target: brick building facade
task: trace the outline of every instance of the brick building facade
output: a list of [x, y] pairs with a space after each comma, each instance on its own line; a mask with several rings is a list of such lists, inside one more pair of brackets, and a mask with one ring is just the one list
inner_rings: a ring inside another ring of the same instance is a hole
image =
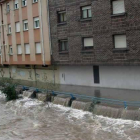
[[140, 23], [140, 2], [137, 0], [49, 0], [50, 23], [51, 31], [52, 53], [52, 60], [54, 64], [58, 65], [60, 73], [60, 83], [70, 85], [81, 85], [99, 87], [119, 88], [130, 89], [140, 89]]
[[[124, 0], [125, 4], [125, 12], [120, 14], [113, 15], [112, 10], [113, 6], [113, 2], [110, 0], [49, 0], [50, 13], [51, 33], [52, 43], [53, 57], [54, 63], [58, 64], [81, 65], [87, 65], [91, 64], [95, 65], [139, 65], [140, 63], [140, 22], [140, 4], [138, 0]], [[115, 49], [114, 45], [114, 41], [113, 36], [116, 35], [126, 35], [127, 44], [127, 48], [117, 48]], [[93, 37], [94, 45], [92, 49], [88, 50], [83, 50], [82, 37]], [[86, 19], [85, 20], [81, 18], [81, 7], [87, 6], [91, 5], [92, 18]], [[66, 39], [68, 40], [68, 51], [64, 52], [59, 52], [59, 40]], [[66, 15], [67, 19], [64, 24], [58, 24], [58, 12], [66, 10]]]

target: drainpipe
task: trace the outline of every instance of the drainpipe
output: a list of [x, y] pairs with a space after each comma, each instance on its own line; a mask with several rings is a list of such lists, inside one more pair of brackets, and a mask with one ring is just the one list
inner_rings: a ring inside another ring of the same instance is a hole
[[50, 53], [51, 57], [52, 55], [52, 51], [51, 42], [51, 38], [50, 25], [50, 19], [49, 6], [49, 0], [47, 0], [47, 13], [48, 25], [49, 37], [49, 41]]
[[41, 30], [41, 38], [42, 46], [41, 44], [42, 48], [42, 55], [43, 65], [45, 66], [46, 65], [45, 62], [45, 55], [44, 46], [44, 42], [43, 29], [42, 16], [42, 5], [41, 0], [39, 0], [39, 7], [40, 11], [39, 9], [40, 16]]
[[[5, 41], [4, 36], [4, 32], [3, 25], [4, 27], [3, 20], [3, 6], [2, 8], [3, 4], [0, 5], [1, 7], [1, 17], [2, 15], [1, 20], [2, 18], [1, 24], [1, 28], [3, 39], [3, 41], [1, 40], [1, 63], [3, 66], [3, 53], [4, 52], [4, 57], [4, 58], [6, 62], [5, 49], [5, 42], [4, 39]], [[2, 52], [3, 48], [4, 50], [5, 51], [3, 51]], [[2, 46], [2, 44], [3, 44], [3, 45]]]
[[[52, 48], [51, 35], [50, 22], [50, 18], [49, 5], [49, 0], [47, 0], [47, 14], [48, 24], [49, 38], [49, 44], [50, 50], [51, 60], [52, 58]], [[53, 65], [53, 82], [55, 86], [55, 65]]]

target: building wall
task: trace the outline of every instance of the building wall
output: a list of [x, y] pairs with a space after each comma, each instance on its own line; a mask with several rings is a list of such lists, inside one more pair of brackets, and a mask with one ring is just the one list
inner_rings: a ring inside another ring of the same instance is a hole
[[41, 83], [60, 83], [59, 78], [59, 70], [56, 68], [50, 67], [52, 66], [44, 68], [39, 67], [33, 68], [35, 67], [28, 68], [16, 66], [11, 66], [8, 68], [0, 68], [0, 79], [1, 77], [8, 78], [13, 78], [15, 80], [19, 80], [20, 83], [23, 83], [24, 81], [24, 85], [28, 85], [28, 83], [33, 83], [33, 85], [36, 81], [41, 87]]
[[100, 79], [100, 84], [94, 84], [94, 77], [93, 70], [93, 66], [60, 66], [59, 69], [60, 73], [59, 74], [60, 80], [60, 84], [75, 85], [88, 86], [99, 87], [114, 88], [127, 89], [131, 89], [140, 90], [140, 67], [138, 66], [101, 66], [99, 67]]
[[[140, 65], [140, 46], [139, 48], [140, 40], [140, 16], [139, 18], [140, 10], [140, 4], [138, 0], [125, 0], [125, 4], [126, 14], [119, 16], [112, 16], [112, 9], [111, 11], [112, 6], [110, 0], [66, 0], [68, 1], [62, 0], [49, 0], [50, 14], [51, 31], [52, 45], [53, 59], [53, 63], [57, 64], [66, 65], [66, 64], [73, 65], [88, 65], [92, 64], [105, 65]], [[116, 34], [126, 34], [127, 38], [127, 44], [128, 50], [114, 50], [113, 35]], [[81, 20], [81, 14], [80, 10], [81, 6], [85, 6], [90, 4], [92, 7], [92, 20]], [[94, 46], [93, 50], [87, 51], [82, 51], [82, 37], [89, 37], [93, 37], [94, 42]], [[59, 54], [58, 40], [66, 38], [68, 39], [68, 45], [69, 49], [68, 53]], [[67, 23], [62, 25], [57, 24], [57, 12], [62, 10], [66, 10], [67, 18]]]
[[0, 77], [4, 77], [8, 78], [12, 77], [16, 80], [20, 80], [20, 82], [24, 81], [23, 85], [28, 85], [28, 83], [32, 83], [37, 82], [41, 84], [42, 83], [47, 83], [47, 82], [68, 85], [72, 85], [77, 86], [75, 85], [82, 86], [101, 87], [110, 88], [125, 89], [129, 89], [140, 90], [140, 67], [138, 66], [100, 66], [99, 69], [100, 83], [98, 84], [94, 84], [93, 66], [61, 66], [53, 68], [53, 67], [42, 68], [38, 67], [34, 68], [27, 68], [16, 66], [12, 66], [9, 68], [0, 68]]
[[[6, 46], [2, 47], [3, 55], [3, 64], [11, 64], [9, 65], [16, 64], [20, 64], [18, 65], [25, 64], [36, 65], [40, 65], [44, 64], [43, 61], [44, 60], [46, 65], [51, 65], [50, 50], [49, 30], [48, 20], [47, 1], [38, 0], [38, 2], [34, 4], [32, 0], [28, 0], [27, 2], [27, 6], [23, 7], [22, 8], [21, 0], [19, 0], [19, 9], [14, 10], [14, 0], [8, 0], [8, 1], [4, 1], [1, 8], [0, 9], [0, 21], [2, 24], [2, 14], [3, 16], [3, 22], [4, 26], [2, 26], [4, 30], [4, 32], [2, 30], [1, 35], [1, 45], [3, 45], [3, 41], [4, 41]], [[36, 18], [34, 17], [39, 17], [40, 21], [40, 28], [38, 29], [34, 29], [34, 23], [33, 18]], [[41, 43], [42, 49], [42, 53], [40, 54], [36, 54], [35, 47], [35, 43], [39, 43], [37, 42]], [[29, 44], [30, 46], [30, 55], [26, 55], [25, 53], [25, 49], [24, 44]], [[23, 31], [23, 20], [28, 20], [28, 31]], [[18, 34], [15, 29], [15, 24], [16, 22], [20, 22], [20, 31]], [[17, 52], [17, 46], [18, 44], [22, 46], [22, 55], [18, 55]], [[9, 54], [9, 45], [12, 45], [13, 49], [13, 54], [11, 57]], [[10, 11], [8, 14], [6, 11], [6, 5], [9, 1], [10, 6]], [[12, 34], [8, 34], [8, 24], [11, 24], [12, 30]], [[4, 33], [4, 37], [3, 38], [3, 33]], [[4, 51], [5, 48], [5, 53]]]

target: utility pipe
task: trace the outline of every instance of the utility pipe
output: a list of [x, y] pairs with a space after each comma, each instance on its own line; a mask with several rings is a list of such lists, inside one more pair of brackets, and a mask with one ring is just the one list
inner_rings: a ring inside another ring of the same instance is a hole
[[48, 24], [49, 38], [49, 43], [50, 51], [50, 55], [52, 55], [52, 49], [51, 45], [52, 45], [51, 41], [51, 37], [50, 26], [50, 18], [49, 5], [49, 0], [47, 0], [47, 14]]
[[44, 46], [44, 42], [43, 29], [42, 16], [42, 2], [41, 1], [43, 0], [39, 0], [39, 10], [40, 16], [41, 30], [41, 40], [42, 44], [41, 42], [42, 46], [41, 44], [42, 48], [42, 55], [43, 65], [45, 66], [46, 65], [45, 60], [45, 55]]

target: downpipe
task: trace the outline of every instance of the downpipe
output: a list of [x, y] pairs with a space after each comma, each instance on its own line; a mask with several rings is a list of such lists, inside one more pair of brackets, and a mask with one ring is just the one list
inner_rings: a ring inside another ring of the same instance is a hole
[[41, 40], [42, 44], [41, 42], [42, 50], [42, 55], [43, 65], [45, 66], [46, 65], [45, 60], [45, 55], [44, 46], [44, 42], [43, 29], [42, 16], [42, 4], [41, 0], [39, 0], [39, 10], [40, 16], [41, 30]]

